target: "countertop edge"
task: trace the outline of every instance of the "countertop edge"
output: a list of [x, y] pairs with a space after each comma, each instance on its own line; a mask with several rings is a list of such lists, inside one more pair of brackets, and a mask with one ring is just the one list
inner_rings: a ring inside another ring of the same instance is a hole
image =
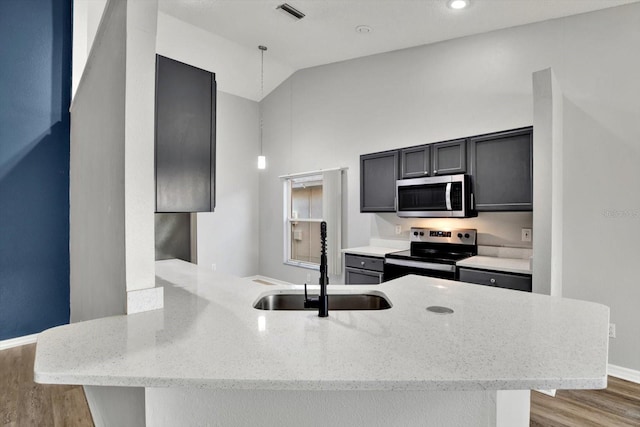
[[119, 378], [115, 377], [60, 375], [55, 375], [39, 372], [34, 372], [34, 381], [43, 384], [83, 385], [94, 386], [147, 387], [169, 388], [180, 387], [205, 388], [231, 390], [277, 390], [300, 391], [462, 391], [507, 390], [562, 389], [603, 389], [607, 387], [607, 375], [590, 378], [570, 379], [495, 379], [483, 381], [453, 380], [409, 381], [362, 381], [358, 380], [324, 381], [311, 381], [307, 380], [291, 381], [212, 379], [207, 380], [192, 378], [155, 378], [128, 376]]

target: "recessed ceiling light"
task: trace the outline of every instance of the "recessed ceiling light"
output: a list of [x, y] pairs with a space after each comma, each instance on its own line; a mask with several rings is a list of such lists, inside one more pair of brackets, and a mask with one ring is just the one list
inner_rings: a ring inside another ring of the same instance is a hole
[[449, 8], [458, 10], [463, 9], [469, 6], [469, 0], [449, 0], [447, 4]]
[[355, 29], [357, 33], [363, 34], [367, 34], [372, 32], [373, 30], [372, 28], [366, 25], [360, 25], [355, 28]]

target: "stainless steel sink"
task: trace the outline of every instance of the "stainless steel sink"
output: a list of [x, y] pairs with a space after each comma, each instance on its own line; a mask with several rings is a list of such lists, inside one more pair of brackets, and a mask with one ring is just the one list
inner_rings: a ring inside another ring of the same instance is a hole
[[[336, 310], [382, 310], [391, 308], [391, 304], [382, 293], [378, 294], [332, 294], [328, 295], [329, 304], [328, 302], [329, 311]], [[315, 308], [304, 309], [304, 294], [294, 294], [277, 293], [268, 295], [262, 297], [254, 304], [254, 308], [264, 310], [319, 310]]]

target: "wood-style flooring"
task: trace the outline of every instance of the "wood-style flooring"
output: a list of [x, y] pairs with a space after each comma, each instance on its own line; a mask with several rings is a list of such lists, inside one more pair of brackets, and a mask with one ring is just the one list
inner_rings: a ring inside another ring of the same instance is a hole
[[33, 383], [33, 369], [35, 354], [35, 344], [0, 350], [0, 427], [44, 426], [42, 427], [90, 427], [94, 426], [85, 396], [83, 388], [79, 386], [47, 385]]
[[531, 427], [608, 427], [629, 426], [640, 427], [640, 384], [630, 382], [609, 376], [607, 389], [601, 390], [558, 390], [555, 397], [548, 396], [537, 392], [531, 391]]
[[[78, 386], [46, 385], [33, 383], [33, 366], [35, 355], [35, 343], [0, 351], [0, 427], [44, 426], [85, 427], [94, 426], [82, 387]], [[640, 385], [609, 376], [608, 388], [604, 390], [559, 390], [555, 398], [535, 392], [531, 392], [531, 427], [604, 427], [631, 426], [640, 427]]]

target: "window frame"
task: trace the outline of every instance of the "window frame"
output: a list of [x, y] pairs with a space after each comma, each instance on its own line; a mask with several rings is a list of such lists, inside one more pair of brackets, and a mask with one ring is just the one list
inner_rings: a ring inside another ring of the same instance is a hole
[[[323, 221], [323, 218], [293, 218], [291, 214], [292, 210], [292, 184], [296, 179], [312, 177], [318, 176], [317, 181], [322, 181], [324, 190], [324, 175], [320, 172], [316, 171], [303, 174], [297, 174], [294, 176], [284, 177], [283, 184], [283, 210], [284, 245], [283, 264], [297, 267], [319, 271], [321, 264], [311, 262], [292, 259], [292, 226], [294, 222], [318, 223]], [[324, 206], [323, 211], [324, 214]]]

